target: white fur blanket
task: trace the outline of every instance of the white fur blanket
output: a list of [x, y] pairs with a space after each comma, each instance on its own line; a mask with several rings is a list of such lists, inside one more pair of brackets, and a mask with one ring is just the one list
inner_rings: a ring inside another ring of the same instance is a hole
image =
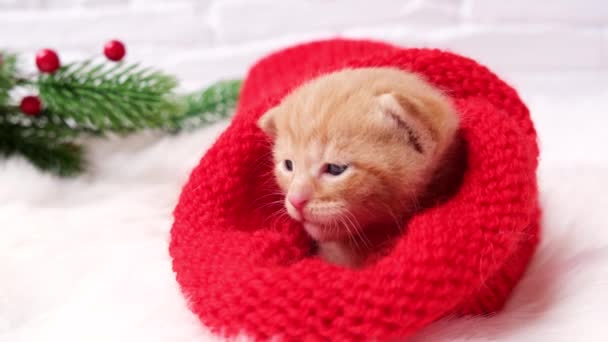
[[[172, 209], [189, 172], [226, 123], [173, 137], [142, 135], [120, 140], [90, 142], [91, 171], [74, 180], [60, 180], [38, 172], [21, 159], [0, 160], [0, 342], [38, 341], [111, 342], [122, 341], [216, 341], [188, 310], [175, 282], [167, 249]], [[543, 241], [531, 267], [505, 310], [495, 317], [441, 322], [430, 327], [413, 340], [420, 341], [608, 341], [608, 162], [606, 131], [608, 123], [608, 87], [599, 91], [573, 96], [536, 97], [528, 100], [539, 132], [543, 153], [539, 175], [544, 217]]]

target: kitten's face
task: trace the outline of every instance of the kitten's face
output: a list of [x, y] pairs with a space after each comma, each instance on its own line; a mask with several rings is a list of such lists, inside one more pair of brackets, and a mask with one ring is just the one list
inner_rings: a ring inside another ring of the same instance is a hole
[[437, 145], [421, 120], [409, 116], [403, 121], [396, 116], [410, 115], [394, 96], [381, 89], [367, 86], [377, 78], [392, 76], [381, 74], [360, 74], [354, 71], [346, 71], [321, 78], [302, 86], [285, 98], [281, 104], [271, 110], [261, 118], [259, 125], [274, 138], [273, 156], [275, 163], [274, 172], [278, 183], [285, 195], [285, 206], [289, 215], [300, 222], [313, 238], [320, 241], [340, 240], [356, 234], [372, 223], [392, 223], [411, 206], [427, 181]]
[[400, 214], [400, 207], [408, 203], [407, 193], [395, 189], [399, 186], [412, 187], [407, 180], [398, 178], [405, 176], [394, 168], [405, 167], [408, 159], [406, 155], [386, 144], [380, 143], [366, 134], [349, 134], [345, 126], [337, 126], [332, 129], [327, 128], [321, 135], [332, 138], [326, 139], [316, 136], [280, 134], [275, 143], [274, 154], [275, 164], [275, 176], [280, 187], [286, 195], [285, 206], [290, 216], [303, 223], [305, 228], [313, 238], [321, 241], [326, 240], [340, 239], [349, 234], [355, 234], [366, 225], [374, 221], [382, 222]]

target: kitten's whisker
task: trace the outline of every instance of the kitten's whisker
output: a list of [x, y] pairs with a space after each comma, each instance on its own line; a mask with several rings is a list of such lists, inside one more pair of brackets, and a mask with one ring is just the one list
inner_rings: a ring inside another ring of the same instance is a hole
[[369, 249], [370, 247], [360, 230], [356, 225], [350, 218], [348, 215], [344, 218], [348, 219], [349, 225], [351, 225], [353, 229], [352, 232], [349, 228], [349, 233], [352, 237], [353, 241], [354, 241], [357, 248], [361, 250], [363, 250], [359, 245], [357, 242], [357, 238], [359, 238], [364, 248]]
[[421, 210], [423, 206], [420, 201], [419, 194], [415, 189], [412, 188], [407, 190], [407, 200], [402, 198], [399, 202], [401, 208], [406, 208], [404, 207], [411, 208], [413, 212]]
[[[260, 206], [255, 209], [257, 210], [261, 210], [270, 207], [282, 205], [283, 201], [276, 201], [274, 202], [270, 202]], [[285, 208], [280, 208], [283, 209]]]
[[274, 212], [268, 216], [263, 220], [263, 225], [267, 225], [265, 224], [269, 221], [274, 221], [272, 220], [278, 221], [281, 219], [285, 218], [289, 218], [289, 217], [285, 209], [283, 208], [281, 208], [281, 209]]
[[272, 167], [274, 164], [272, 156], [272, 151], [270, 150], [264, 153], [263, 153], [250, 165], [249, 170], [250, 174], [256, 174], [260, 166], [265, 166], [269, 167], [272, 172]]
[[363, 243], [365, 248], [371, 249], [372, 245], [371, 241], [366, 237], [361, 226], [358, 221], [354, 215], [349, 209], [345, 209], [346, 218], [350, 221], [355, 231], [355, 235], [360, 238], [362, 243]]
[[395, 213], [389, 205], [385, 203], [383, 203], [384, 207], [385, 207], [387, 212], [391, 217], [392, 218], [396, 228], [400, 231], [403, 229], [402, 223], [401, 222]]
[[265, 195], [261, 196], [256, 199], [256, 202], [261, 201], [263, 199], [270, 197], [283, 197], [283, 193], [281, 192], [272, 192]]
[[[340, 220], [340, 224], [342, 225], [346, 228], [348, 237], [349, 237], [349, 241], [354, 245], [355, 249], [360, 250], [361, 250], [356, 238], [356, 232], [351, 231], [350, 222], [350, 219], [345, 215], [339, 216]], [[344, 220], [349, 220], [348, 223]]]
[[285, 209], [283, 206], [284, 201], [283, 200], [279, 200], [277, 201], [272, 201], [261, 205], [257, 207], [256, 206], [256, 210], [261, 210], [266, 208], [275, 206], [279, 206], [279, 209]]
[[267, 198], [273, 195], [276, 195], [278, 198], [278, 194], [266, 194], [268, 195], [261, 196], [260, 198], [253, 202], [248, 205], [249, 210], [254, 211], [259, 211], [271, 206], [278, 205], [283, 203], [283, 199], [279, 199], [267, 202], [265, 201], [259, 201], [263, 198]]

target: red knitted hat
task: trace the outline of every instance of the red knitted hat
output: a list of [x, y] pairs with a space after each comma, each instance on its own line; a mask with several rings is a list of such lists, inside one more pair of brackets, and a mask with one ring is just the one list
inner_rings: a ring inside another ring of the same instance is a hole
[[[290, 341], [346, 341], [383, 340], [406, 337], [432, 322], [449, 315], [492, 313], [501, 308], [529, 262], [539, 238], [539, 213], [536, 176], [538, 150], [535, 131], [527, 109], [514, 91], [486, 68], [469, 59], [443, 51], [424, 49], [403, 49], [377, 42], [342, 40], [330, 40], [296, 46], [273, 54], [259, 61], [250, 71], [244, 84], [237, 112], [232, 123], [193, 171], [176, 208], [170, 250], [177, 279], [192, 309], [206, 326], [225, 337], [245, 334], [261, 340], [276, 337]], [[311, 242], [296, 222], [278, 218], [276, 200], [271, 194], [277, 190], [270, 173], [269, 144], [254, 122], [295, 86], [318, 75], [345, 67], [392, 66], [422, 74], [451, 97], [461, 117], [462, 132], [467, 148], [466, 170], [460, 189], [448, 201], [420, 213], [407, 223], [405, 233], [386, 257], [362, 270], [343, 269], [307, 255]]]

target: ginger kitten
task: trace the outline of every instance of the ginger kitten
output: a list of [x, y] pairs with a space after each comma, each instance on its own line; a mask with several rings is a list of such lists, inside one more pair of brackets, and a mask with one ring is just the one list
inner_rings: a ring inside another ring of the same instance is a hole
[[421, 199], [455, 139], [459, 121], [447, 98], [437, 89], [414, 74], [392, 68], [361, 68], [342, 70], [313, 79], [297, 88], [284, 98], [280, 104], [266, 112], [258, 121], [258, 126], [274, 140], [273, 155], [276, 165], [274, 172], [278, 183], [285, 195], [285, 206], [289, 215], [301, 223], [309, 235], [317, 242], [319, 256], [332, 263], [350, 267], [361, 266], [385, 241], [391, 233], [399, 229]]

